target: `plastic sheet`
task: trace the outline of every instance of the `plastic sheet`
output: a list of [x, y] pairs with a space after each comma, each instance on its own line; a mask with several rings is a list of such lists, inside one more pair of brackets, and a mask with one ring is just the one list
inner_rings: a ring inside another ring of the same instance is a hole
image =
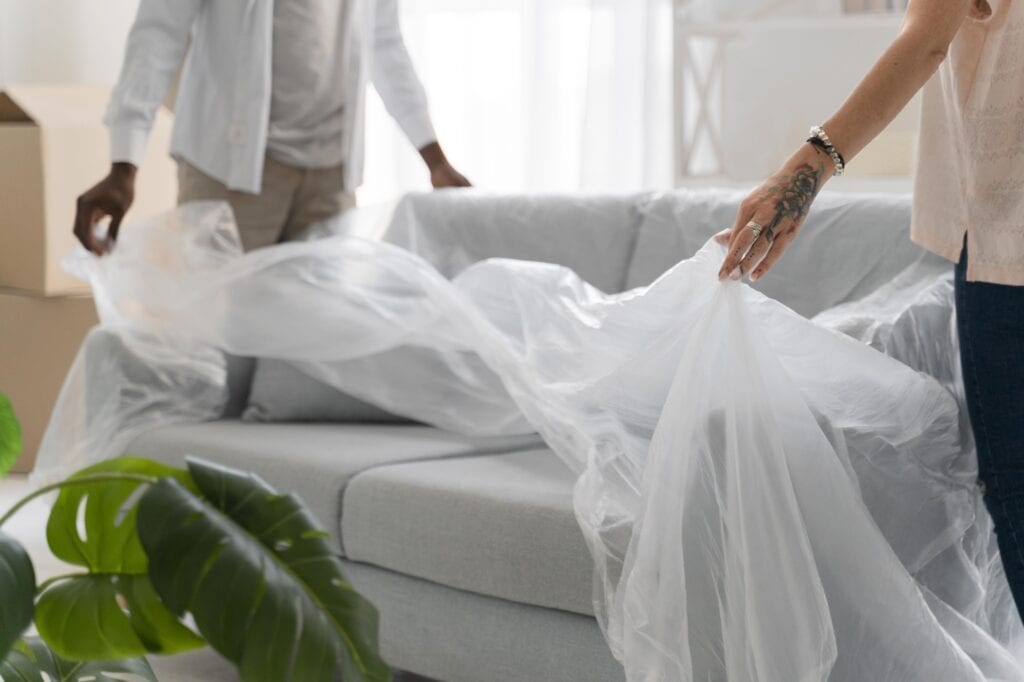
[[[318, 378], [389, 411], [474, 435], [538, 432], [579, 477], [574, 494], [575, 512], [596, 564], [596, 607], [610, 645], [632, 681], [825, 682], [971, 682], [1024, 679], [1017, 652], [1023, 634], [996, 555], [992, 530], [974, 485], [973, 458], [960, 432], [960, 406], [940, 370], [952, 351], [948, 343], [922, 349], [934, 339], [915, 318], [948, 333], [949, 305], [941, 275], [926, 269], [905, 273], [881, 299], [823, 313], [814, 323], [744, 285], [715, 279], [723, 248], [711, 242], [646, 288], [607, 296], [557, 265], [505, 260], [479, 261], [449, 280], [423, 259], [394, 245], [350, 236], [370, 233], [358, 211], [349, 217], [341, 235], [242, 255], [227, 206], [197, 203], [124, 230], [115, 254], [99, 259], [80, 253], [71, 266], [91, 281], [103, 323], [104, 344], [87, 342], [69, 377], [40, 453], [35, 477], [44, 480], [118, 453], [136, 432], [170, 421], [216, 418], [226, 396], [223, 352], [290, 359]], [[835, 330], [839, 329], [901, 356], [909, 366]], [[941, 312], [920, 318], [922, 299]]]

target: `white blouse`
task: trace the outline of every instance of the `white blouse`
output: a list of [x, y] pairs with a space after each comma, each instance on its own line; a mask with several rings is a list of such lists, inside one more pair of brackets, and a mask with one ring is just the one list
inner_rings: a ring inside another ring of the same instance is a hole
[[972, 17], [965, 22], [952, 43], [948, 57], [924, 90], [911, 238], [925, 248], [954, 262], [958, 261], [966, 237], [969, 256], [967, 279], [1009, 285], [1024, 285], [1024, 2], [1019, 0], [990, 1], [993, 13], [986, 19]]

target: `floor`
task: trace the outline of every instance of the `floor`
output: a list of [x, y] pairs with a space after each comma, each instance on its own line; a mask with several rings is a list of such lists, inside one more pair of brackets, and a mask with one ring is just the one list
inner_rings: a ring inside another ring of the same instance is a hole
[[[52, 557], [49, 553], [45, 538], [45, 528], [47, 508], [44, 502], [36, 500], [18, 512], [3, 528], [4, 532], [20, 541], [31, 554], [39, 582], [53, 576], [78, 570]], [[208, 648], [196, 652], [170, 657], [149, 656], [149, 660], [160, 682], [234, 682], [239, 679], [233, 667], [212, 650]], [[4, 513], [23, 496], [31, 491], [32, 487], [24, 475], [12, 475], [5, 479], [0, 479], [0, 514]], [[423, 678], [399, 673], [395, 678], [395, 682], [431, 682]]]

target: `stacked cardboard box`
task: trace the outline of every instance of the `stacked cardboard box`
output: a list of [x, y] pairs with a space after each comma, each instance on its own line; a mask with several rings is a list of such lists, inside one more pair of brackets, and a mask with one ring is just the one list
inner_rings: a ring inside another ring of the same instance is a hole
[[[87, 285], [62, 271], [59, 263], [77, 244], [72, 232], [76, 197], [104, 176], [109, 168], [108, 134], [101, 121], [110, 89], [96, 86], [11, 86], [0, 93], [0, 391], [10, 397], [23, 428], [24, 451], [14, 470], [27, 472], [32, 467], [39, 441], [66, 373], [86, 332], [97, 322]], [[151, 214], [174, 206], [176, 189], [174, 165], [167, 153], [172, 119], [167, 111], [159, 112], [146, 159], [138, 175], [135, 201], [129, 217]]]
[[63, 380], [85, 334], [97, 321], [92, 299], [88, 295], [49, 297], [0, 290], [0, 391], [9, 397], [21, 424], [24, 449], [15, 466], [14, 471], [29, 471], [34, 463], [36, 451]]

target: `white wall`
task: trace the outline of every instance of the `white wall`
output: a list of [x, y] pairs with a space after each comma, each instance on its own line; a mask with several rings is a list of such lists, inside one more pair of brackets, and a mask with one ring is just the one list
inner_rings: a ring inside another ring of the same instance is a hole
[[[899, 15], [888, 17], [843, 17], [832, 20], [784, 22], [763, 22], [733, 44], [727, 58], [725, 82], [723, 86], [723, 132], [727, 140], [726, 169], [730, 176], [752, 179], [774, 170], [807, 135], [810, 126], [823, 122], [836, 110], [889, 45], [898, 32], [900, 19]], [[905, 176], [911, 174], [919, 109], [916, 101], [849, 166], [851, 175]]]
[[0, 5], [0, 86], [10, 83], [79, 83], [112, 84], [117, 78], [126, 37], [137, 6], [137, 0], [1, 0]]
[[[710, 98], [698, 97], [691, 78], [686, 78], [677, 127], [689, 141], [697, 121], [698, 103], [710, 102], [709, 112], [721, 141], [720, 154], [716, 154], [706, 135], [699, 138], [687, 174], [719, 174], [732, 180], [759, 181], [774, 171], [807, 136], [809, 127], [824, 121], [836, 110], [896, 36], [903, 15], [854, 15], [783, 17], [706, 26], [681, 24], [676, 39], [691, 45], [701, 74], [707, 73], [711, 54], [717, 46], [719, 66]], [[917, 98], [849, 167], [850, 175], [877, 177], [909, 177], [912, 172], [919, 114], [919, 102]]]

